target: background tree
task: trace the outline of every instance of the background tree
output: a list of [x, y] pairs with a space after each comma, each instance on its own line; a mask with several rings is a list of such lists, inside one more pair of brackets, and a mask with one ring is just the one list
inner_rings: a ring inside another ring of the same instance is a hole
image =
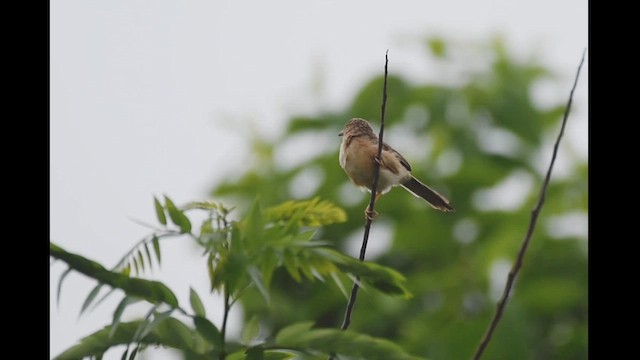
[[[409, 301], [364, 292], [359, 296], [350, 329], [396, 341], [411, 353], [438, 359], [470, 358], [489, 321], [526, 228], [544, 172], [540, 154], [548, 154], [564, 108], [564, 99], [558, 99], [557, 106], [542, 109], [534, 104], [531, 93], [538, 81], [554, 78], [550, 72], [538, 63], [515, 61], [498, 41], [477, 51], [478, 58], [489, 58], [488, 66], [469, 74], [459, 85], [418, 84], [390, 73], [385, 139], [406, 156], [413, 167], [415, 175], [449, 197], [457, 211], [453, 214], [438, 213], [403, 191], [391, 191], [375, 207], [381, 214], [373, 226], [372, 248], [377, 241], [385, 251], [370, 252], [368, 258], [398, 270], [408, 278], [408, 287], [415, 296]], [[587, 217], [587, 164], [567, 146], [562, 147], [569, 157], [561, 176], [553, 175], [549, 193], [510, 304], [485, 356], [502, 359], [584, 359], [587, 355], [587, 263], [586, 238], [578, 231], [566, 231], [567, 223]], [[339, 140], [337, 133], [350, 117], [363, 117], [378, 125], [382, 76], [378, 76], [363, 86], [346, 110], [292, 118], [283, 137], [274, 141], [254, 137], [255, 165], [239, 179], [230, 180], [212, 189], [212, 196], [232, 198], [235, 203], [248, 204], [258, 195], [267, 203], [316, 195], [336, 202], [347, 211], [348, 221], [322, 230], [322, 238], [333, 240], [338, 248], [355, 249], [361, 238], [363, 210], [369, 197], [360, 195], [337, 164]], [[314, 319], [319, 326], [336, 327], [340, 325], [346, 301], [339, 291], [309, 283], [299, 285], [281, 271], [274, 273], [271, 306], [266, 306], [255, 289], [241, 300], [247, 319], [258, 316], [269, 331], [274, 332], [293, 322]], [[434, 61], [446, 58], [450, 50], [442, 39], [427, 40]], [[307, 159], [289, 162], [291, 152], [304, 151], [315, 149]]]
[[[550, 151], [564, 108], [564, 99], [551, 109], [534, 106], [530, 90], [541, 80], [552, 78], [550, 72], [534, 62], [516, 62], [498, 42], [477, 50], [477, 58], [489, 59], [487, 67], [468, 74], [456, 85], [419, 84], [397, 76], [389, 76], [385, 140], [402, 152], [412, 164], [414, 174], [450, 198], [457, 211], [451, 215], [434, 211], [418, 199], [398, 190], [385, 195], [375, 207], [380, 214], [374, 225], [367, 259], [377, 262], [363, 264], [330, 248], [339, 248], [356, 256], [362, 234], [363, 212], [369, 197], [357, 191], [338, 165], [339, 130], [350, 117], [362, 117], [378, 123], [382, 76], [374, 78], [360, 90], [347, 110], [292, 118], [283, 137], [272, 141], [254, 136], [255, 163], [246, 174], [213, 188], [213, 197], [237, 206], [235, 218], [228, 217], [229, 208], [218, 202], [196, 202], [177, 207], [168, 197], [155, 203], [160, 226], [133, 247], [110, 271], [101, 265], [51, 244], [50, 255], [70, 266], [60, 279], [59, 291], [66, 275], [75, 270], [100, 282], [88, 296], [81, 311], [105, 298], [99, 292], [105, 285], [125, 295], [113, 313], [113, 322], [58, 356], [61, 360], [91, 356], [99, 358], [113, 346], [128, 345], [122, 357], [132, 359], [140, 350], [158, 344], [182, 350], [187, 359], [286, 359], [296, 354], [319, 359], [334, 351], [354, 359], [417, 358], [408, 354], [437, 359], [470, 358], [486, 328], [510, 266], [520, 246], [545, 168], [537, 159]], [[586, 238], [580, 231], [567, 231], [567, 223], [587, 218], [587, 164], [565, 144], [562, 151], [569, 154], [561, 175], [554, 174], [536, 231], [512, 299], [484, 357], [500, 359], [584, 359], [587, 355], [587, 305]], [[242, 339], [227, 339], [224, 324], [214, 324], [206, 318], [201, 298], [192, 288], [189, 307], [179, 303], [173, 291], [162, 283], [136, 277], [161, 259], [161, 241], [175, 236], [191, 237], [202, 250], [212, 289], [225, 297], [225, 315], [230, 306], [240, 304], [245, 312]], [[344, 287], [357, 275], [366, 287], [359, 295], [349, 332], [338, 331], [346, 302]], [[142, 320], [122, 322], [120, 318], [126, 306], [144, 300], [151, 308]], [[449, 49], [441, 39], [426, 41], [434, 60], [449, 60]], [[208, 215], [198, 224], [189, 214], [202, 210]], [[334, 281], [338, 286], [327, 286], [315, 278]]]

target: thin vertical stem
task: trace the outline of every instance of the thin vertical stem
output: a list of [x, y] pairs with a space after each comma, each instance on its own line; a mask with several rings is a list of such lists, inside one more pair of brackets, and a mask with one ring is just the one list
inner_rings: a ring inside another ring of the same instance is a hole
[[[225, 282], [224, 287], [224, 311], [222, 324], [221, 331], [221, 345], [220, 360], [225, 360], [227, 355], [226, 350], [226, 333], [229, 311], [230, 313], [231, 304], [230, 300], [231, 296], [229, 291], [229, 287], [227, 282]], [[230, 249], [231, 245], [231, 232], [227, 230], [229, 230], [229, 224], [226, 218], [226, 213], [221, 218], [227, 237], [227, 245]]]
[[[388, 55], [388, 49], [385, 55], [383, 94], [381, 109], [381, 123], [378, 138], [378, 146], [377, 159], [381, 159], [381, 155], [383, 140], [384, 124], [387, 96]], [[350, 326], [352, 312], [356, 301], [359, 286], [357, 281], [355, 282], [352, 288], [341, 329], [345, 330]], [[373, 213], [377, 192], [377, 188], [379, 176], [379, 161], [377, 161], [375, 167], [370, 202], [367, 208]], [[367, 218], [365, 225], [363, 240], [360, 252], [359, 260], [364, 262], [372, 220]], [[358, 281], [361, 279], [357, 277]]]
[[[381, 155], [383, 140], [384, 124], [387, 96], [388, 57], [388, 49], [385, 54], [384, 80], [383, 89], [383, 96], [381, 108], [381, 125], [378, 138], [378, 146], [377, 159], [381, 159]], [[346, 308], [341, 330], [347, 330], [351, 321], [351, 317], [356, 301], [359, 288], [358, 282], [359, 284], [360, 277], [358, 276], [352, 288], [349, 300]], [[375, 166], [374, 175], [371, 193], [371, 197], [368, 208], [372, 213], [375, 205], [379, 173], [379, 162], [376, 162]], [[367, 218], [365, 225], [363, 240], [361, 247], [359, 258], [360, 261], [364, 261], [365, 257], [372, 220]], [[335, 359], [335, 354], [331, 354], [329, 360]]]
[[222, 348], [220, 354], [220, 360], [225, 360], [227, 355], [225, 346], [226, 340], [226, 333], [228, 316], [230, 311], [231, 304], [230, 303], [230, 295], [228, 289], [225, 283], [224, 290], [224, 310], [222, 326], [221, 331], [221, 340]]
[[497, 305], [495, 314], [473, 357], [473, 360], [479, 360], [491, 340], [493, 333], [499, 322], [506, 307], [514, 283], [518, 273], [522, 266], [524, 258], [527, 248], [536, 226], [537, 220], [545, 200], [547, 190], [561, 139], [563, 135], [572, 103], [573, 94], [577, 85], [580, 71], [584, 62], [586, 48], [583, 52], [581, 61], [578, 67], [575, 79], [564, 114], [562, 125], [554, 146], [552, 157], [548, 170], [541, 188], [539, 198], [536, 206], [532, 212], [530, 221], [527, 232], [519, 250], [516, 260], [511, 269], [508, 276], [503, 293]]

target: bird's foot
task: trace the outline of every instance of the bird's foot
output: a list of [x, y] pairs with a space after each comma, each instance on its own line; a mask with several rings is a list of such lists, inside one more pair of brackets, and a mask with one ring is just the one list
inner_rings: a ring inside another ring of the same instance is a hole
[[371, 209], [367, 206], [364, 213], [365, 215], [365, 219], [372, 221], [378, 216], [378, 212], [375, 212], [377, 211]]

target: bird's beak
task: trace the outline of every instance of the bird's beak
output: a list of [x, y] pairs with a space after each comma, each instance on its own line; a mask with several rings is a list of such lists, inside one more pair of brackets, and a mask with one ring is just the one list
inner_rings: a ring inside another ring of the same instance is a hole
[[345, 131], [340, 131], [338, 135], [339, 136], [343, 136], [343, 132]]

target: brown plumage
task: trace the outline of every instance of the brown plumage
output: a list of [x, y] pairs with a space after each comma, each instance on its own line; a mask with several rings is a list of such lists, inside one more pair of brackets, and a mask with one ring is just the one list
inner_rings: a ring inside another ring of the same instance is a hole
[[[343, 136], [339, 158], [340, 164], [352, 182], [358, 186], [371, 191], [378, 147], [378, 138], [370, 125], [366, 120], [358, 118], [350, 119], [338, 136]], [[392, 187], [401, 186], [416, 196], [424, 199], [434, 208], [446, 212], [455, 211], [448, 199], [415, 178], [411, 173], [411, 166], [403, 156], [387, 144], [383, 142], [378, 182], [376, 194], [376, 198], [389, 191]]]

